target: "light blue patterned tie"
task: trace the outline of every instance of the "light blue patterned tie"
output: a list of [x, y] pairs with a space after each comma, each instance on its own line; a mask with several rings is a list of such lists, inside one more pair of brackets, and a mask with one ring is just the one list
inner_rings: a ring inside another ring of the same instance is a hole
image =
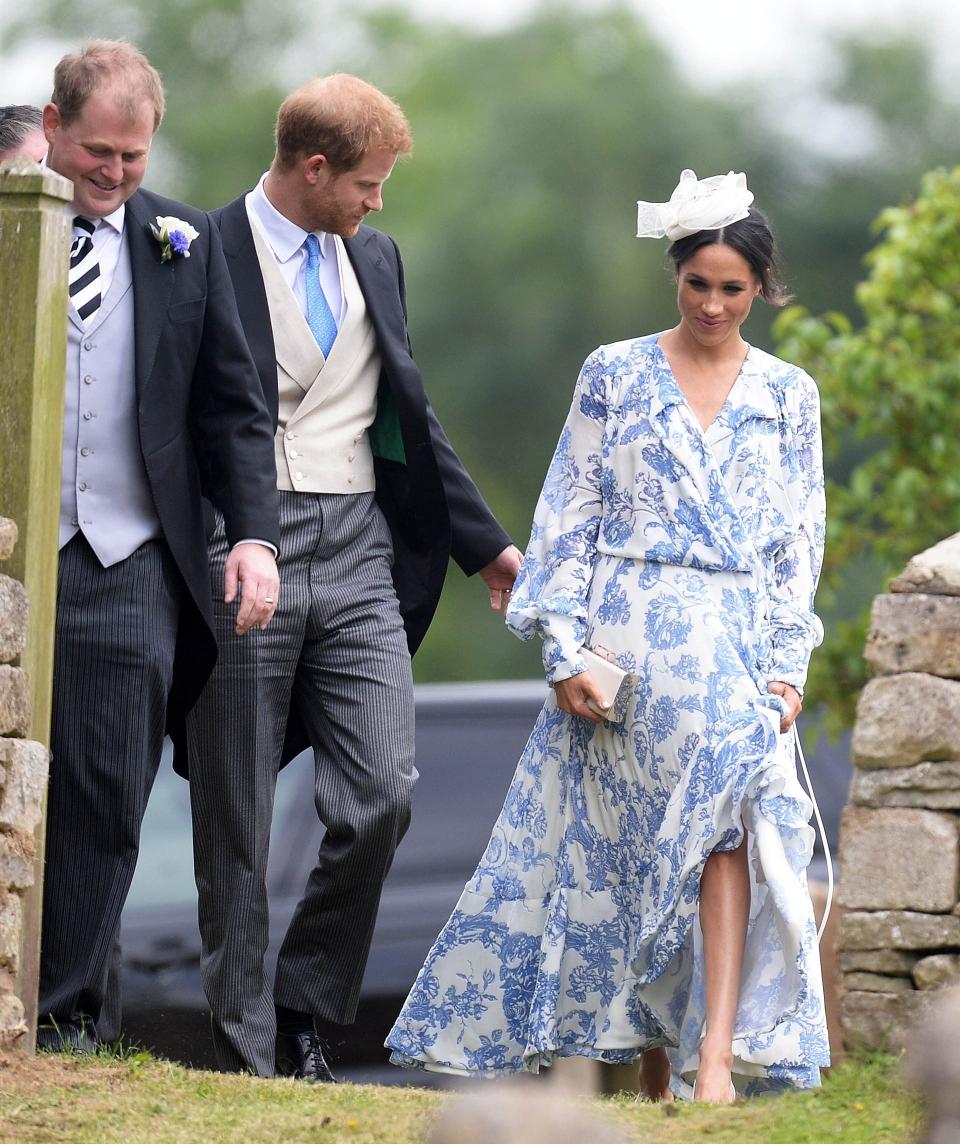
[[319, 242], [315, 234], [309, 234], [304, 242], [307, 252], [305, 286], [307, 309], [307, 322], [326, 359], [330, 352], [337, 335], [337, 326], [319, 279], [320, 251]]

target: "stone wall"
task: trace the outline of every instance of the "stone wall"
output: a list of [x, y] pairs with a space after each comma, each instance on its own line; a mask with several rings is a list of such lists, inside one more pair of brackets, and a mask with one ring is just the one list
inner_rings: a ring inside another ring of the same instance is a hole
[[[0, 1050], [17, 1045], [27, 1034], [23, 1003], [16, 993], [16, 982], [21, 954], [23, 893], [33, 884], [37, 844], [35, 832], [41, 820], [48, 769], [48, 751], [40, 743], [28, 741], [31, 719], [31, 704], [27, 676], [17, 664], [26, 644], [28, 605], [25, 590], [18, 581], [0, 572]], [[17, 537], [15, 522], [0, 516], [0, 562], [12, 556]]]
[[907, 1043], [911, 1028], [934, 1006], [940, 987], [960, 982], [960, 538], [959, 533], [914, 558], [885, 594], [874, 600], [865, 656], [873, 674], [860, 699], [852, 742], [855, 769], [849, 803], [842, 817], [840, 849], [840, 901], [844, 908], [840, 931], [840, 962], [843, 978], [842, 1023], [846, 1042], [899, 1049]]

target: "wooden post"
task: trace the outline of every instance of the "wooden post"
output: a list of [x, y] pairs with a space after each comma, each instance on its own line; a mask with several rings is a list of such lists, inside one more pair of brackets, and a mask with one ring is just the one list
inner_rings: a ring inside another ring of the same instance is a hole
[[[32, 714], [30, 738], [49, 747], [56, 587], [66, 345], [68, 255], [71, 230], [69, 205], [74, 193], [70, 182], [56, 173], [20, 159], [0, 167], [0, 515], [14, 519], [20, 538], [4, 571], [24, 583], [29, 601], [28, 639], [19, 663], [29, 677]], [[17, 991], [24, 1006], [30, 1052], [35, 1045], [42, 889], [43, 824], [38, 829], [38, 855], [34, 885], [25, 895]]]

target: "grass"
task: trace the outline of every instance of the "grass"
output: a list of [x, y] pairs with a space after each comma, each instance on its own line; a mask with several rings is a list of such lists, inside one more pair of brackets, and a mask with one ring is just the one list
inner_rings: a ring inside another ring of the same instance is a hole
[[[305, 1086], [289, 1080], [263, 1080], [191, 1070], [132, 1052], [123, 1057], [51, 1055], [0, 1059], [0, 1142], [58, 1141], [175, 1144], [200, 1141], [256, 1143], [266, 1141], [371, 1144], [420, 1144], [437, 1109], [457, 1095], [418, 1088], [366, 1086]], [[726, 1144], [753, 1138], [768, 1144], [819, 1144], [836, 1139], [844, 1144], [902, 1144], [915, 1138], [922, 1119], [919, 1103], [900, 1078], [899, 1062], [887, 1056], [848, 1061], [834, 1070], [819, 1091], [737, 1103], [734, 1107], [640, 1105], [626, 1095], [582, 1101], [582, 1105], [624, 1132], [629, 1140], [667, 1144], [696, 1141]], [[493, 1096], [499, 1087], [494, 1083], [481, 1088]], [[529, 1086], [542, 1092], [543, 1081]]]
[[[907, 1144], [918, 1137], [923, 1118], [919, 1100], [902, 1079], [898, 1059], [880, 1055], [859, 1059], [849, 1059], [829, 1072], [821, 1089], [803, 1093], [791, 1093], [778, 1098], [740, 1101], [733, 1107], [713, 1108], [688, 1104], [660, 1107], [649, 1106], [639, 1110], [622, 1096], [612, 1098], [607, 1105], [622, 1126], [636, 1125], [638, 1140], [667, 1144], [702, 1140], [711, 1144], [739, 1144], [750, 1139], [769, 1144], [823, 1144], [828, 1141], [841, 1141], [845, 1144]], [[644, 1113], [644, 1120], [638, 1121], [638, 1112]]]

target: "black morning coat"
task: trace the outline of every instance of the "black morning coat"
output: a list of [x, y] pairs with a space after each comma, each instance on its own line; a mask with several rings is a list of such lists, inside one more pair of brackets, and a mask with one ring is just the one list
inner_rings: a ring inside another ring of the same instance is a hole
[[[365, 225], [344, 242], [377, 337], [382, 362], [377, 418], [369, 433], [375, 461], [376, 499], [391, 530], [395, 557], [392, 571], [411, 654], [419, 647], [436, 609], [450, 556], [468, 576], [488, 565], [510, 542], [455, 453], [430, 406], [409, 342], [403, 268], [398, 248], [392, 238]], [[259, 375], [263, 397], [276, 427], [278, 411], [277, 362], [266, 294], [243, 195], [211, 215], [219, 227], [241, 321]], [[285, 761], [308, 745], [293, 709], [284, 750]]]
[[[178, 727], [198, 696], [216, 660], [207, 543], [209, 529], [204, 497], [223, 513], [229, 539], [256, 537], [280, 545], [272, 424], [242, 330], [217, 228], [206, 213], [140, 188], [127, 201], [124, 227], [131, 261], [134, 296], [135, 379], [141, 452], [163, 535], [185, 586], [178, 628], [173, 688], [168, 702], [168, 728]], [[188, 253], [162, 261], [162, 246], [150, 231], [158, 216], [175, 216], [199, 232]]]

